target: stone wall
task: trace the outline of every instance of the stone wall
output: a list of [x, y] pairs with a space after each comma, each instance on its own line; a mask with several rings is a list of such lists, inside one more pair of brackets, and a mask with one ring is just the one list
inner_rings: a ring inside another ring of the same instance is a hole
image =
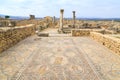
[[104, 35], [100, 33], [94, 32], [90, 32], [90, 37], [95, 40], [99, 42], [105, 46], [119, 55], [120, 55], [120, 39], [118, 39], [113, 37], [107, 36], [109, 35]]
[[33, 24], [30, 24], [30, 25], [18, 27], [7, 29], [6, 30], [4, 29], [0, 30], [0, 52], [4, 51], [5, 50], [14, 45], [25, 38], [35, 33], [35, 28]]
[[109, 36], [111, 35], [102, 34], [102, 32], [105, 30], [99, 29], [101, 30], [95, 29], [74, 29], [70, 32], [72, 32], [72, 36], [77, 36], [75, 37], [79, 36], [78, 37], [82, 36], [86, 36], [90, 37], [95, 40], [99, 42], [103, 45], [105, 46], [119, 55], [120, 55], [120, 39], [113, 37]]
[[37, 26], [48, 27], [55, 27], [57, 24], [57, 22], [54, 23], [51, 21], [46, 22], [44, 19], [36, 20], [37, 19], [33, 19], [29, 20], [22, 20], [16, 21], [16, 26], [24, 26], [30, 24], [35, 24], [36, 26], [37, 28]]
[[12, 27], [16, 26], [16, 22], [12, 20], [0, 20], [0, 27], [6, 27], [7, 26]]
[[38, 25], [39, 24], [39, 20], [34, 20], [36, 19], [28, 20], [30, 19], [26, 20], [22, 20], [16, 21], [16, 26], [22, 26], [30, 24], [33, 24]]
[[100, 32], [104, 30], [100, 29], [72, 29], [71, 32], [72, 36], [90, 36], [90, 32], [94, 31], [95, 32]]
[[92, 30], [89, 29], [75, 29], [71, 30], [71, 32], [72, 36], [89, 36], [90, 35], [90, 31]]

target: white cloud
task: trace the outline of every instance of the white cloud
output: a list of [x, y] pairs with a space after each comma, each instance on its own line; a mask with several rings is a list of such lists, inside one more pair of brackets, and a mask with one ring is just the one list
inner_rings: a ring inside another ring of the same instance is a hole
[[12, 2], [20, 2], [18, 3], [22, 2], [25, 2], [27, 0], [9, 0]]
[[[76, 15], [80, 17], [83, 16], [96, 16], [94, 17], [99, 16], [104, 16], [106, 14], [107, 16], [111, 15], [110, 16], [114, 14], [115, 15], [116, 13], [116, 15], [120, 14], [120, 11], [117, 11], [120, 7], [116, 1], [108, 0], [105, 1], [103, 0], [96, 1], [97, 0], [3, 0], [7, 2], [5, 4], [1, 4], [0, 7], [1, 7], [0, 12], [5, 14], [9, 14], [25, 16], [29, 16], [29, 14], [35, 14], [37, 16], [42, 16], [42, 17], [50, 15], [50, 16], [54, 16], [54, 15], [58, 17], [59, 17], [60, 13], [61, 12], [59, 12], [62, 7], [65, 10], [64, 15], [66, 17], [71, 17], [72, 15], [72, 11], [74, 10], [76, 11]], [[112, 3], [114, 2], [114, 6]], [[105, 2], [103, 4], [103, 1]], [[120, 4], [120, 1], [119, 2]]]
[[2, 0], [4, 1], [0, 1], [1, 2], [6, 2], [4, 3], [8, 4], [15, 3], [13, 4], [17, 3], [15, 4], [19, 3], [26, 2], [30, 0]]

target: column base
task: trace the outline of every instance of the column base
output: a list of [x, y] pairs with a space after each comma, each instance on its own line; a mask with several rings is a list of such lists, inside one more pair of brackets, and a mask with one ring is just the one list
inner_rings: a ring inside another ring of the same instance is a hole
[[63, 30], [59, 30], [58, 28], [58, 33], [62, 34], [63, 32], [64, 34]]

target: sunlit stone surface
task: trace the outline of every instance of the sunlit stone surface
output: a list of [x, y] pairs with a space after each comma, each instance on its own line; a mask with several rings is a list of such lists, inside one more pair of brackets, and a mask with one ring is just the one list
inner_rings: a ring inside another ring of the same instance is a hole
[[[70, 36], [65, 37], [61, 33], [62, 37], [54, 37], [54, 34], [50, 37], [46, 37], [32, 36], [22, 41], [21, 42], [0, 54], [0, 80], [120, 80], [120, 57], [113, 52], [111, 51], [107, 48], [95, 41], [90, 38], [86, 37], [68, 37]], [[49, 33], [54, 31], [56, 30], [50, 29], [48, 29]], [[44, 31], [47, 32], [47, 30]]]

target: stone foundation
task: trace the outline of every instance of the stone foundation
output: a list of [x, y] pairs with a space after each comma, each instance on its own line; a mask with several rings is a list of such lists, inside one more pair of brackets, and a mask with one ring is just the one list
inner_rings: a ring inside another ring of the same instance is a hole
[[90, 32], [94, 31], [95, 32], [100, 32], [104, 30], [101, 29], [72, 29], [71, 32], [72, 36], [77, 36], [75, 37], [80, 36], [90, 36]]
[[90, 31], [92, 30], [89, 29], [75, 29], [71, 30], [71, 32], [72, 36], [89, 36], [90, 35]]
[[99, 42], [105, 46], [119, 55], [120, 55], [120, 39], [118, 39], [113, 37], [107, 36], [109, 35], [104, 35], [100, 33], [94, 32], [90, 32], [90, 37], [95, 40]]
[[[77, 36], [75, 37], [80, 36], [78, 37], [82, 36], [86, 36], [90, 37], [95, 40], [99, 42], [103, 45], [105, 46], [119, 55], [120, 55], [120, 39], [118, 39], [114, 37], [109, 36], [109, 35], [102, 34], [103, 30], [101, 29], [102, 30], [92, 29], [75, 29], [71, 30], [71, 32], [72, 36]], [[107, 33], [108, 34], [108, 30]]]
[[18, 27], [7, 29], [6, 30], [4, 29], [0, 30], [0, 52], [4, 51], [5, 50], [14, 45], [20, 41], [31, 35], [35, 33], [35, 29], [34, 25], [29, 25], [25, 26]]

